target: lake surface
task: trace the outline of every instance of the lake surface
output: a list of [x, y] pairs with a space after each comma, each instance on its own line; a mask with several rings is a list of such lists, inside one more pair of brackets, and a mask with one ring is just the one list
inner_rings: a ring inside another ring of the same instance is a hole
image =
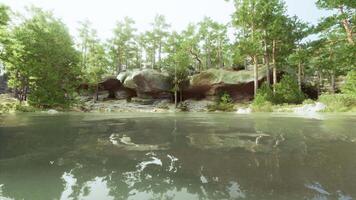
[[174, 200], [207, 199], [289, 200], [298, 199], [322, 200], [331, 199], [345, 200], [356, 199], [356, 115], [319, 115], [306, 118], [293, 115], [265, 114], [252, 115], [220, 114], [119, 114], [60, 114], [56, 115], [36, 114], [0, 115], [0, 200], [64, 200], [68, 199], [79, 200], [133, 199], [137, 200], [160, 199]]

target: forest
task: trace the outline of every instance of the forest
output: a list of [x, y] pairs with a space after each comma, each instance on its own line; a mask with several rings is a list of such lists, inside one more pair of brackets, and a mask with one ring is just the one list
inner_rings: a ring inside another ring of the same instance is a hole
[[[152, 69], [169, 74], [172, 85], [171, 91], [174, 95], [177, 104], [177, 93], [182, 91], [189, 76], [211, 69], [221, 69], [234, 71], [249, 70], [254, 73], [253, 89], [254, 99], [251, 104], [255, 111], [268, 111], [272, 105], [297, 104], [319, 99], [332, 107], [337, 104], [331, 111], [345, 111], [354, 108], [356, 103], [356, 49], [355, 42], [356, 0], [316, 0], [317, 8], [331, 11], [329, 17], [320, 18], [318, 25], [311, 25], [294, 16], [288, 16], [284, 0], [233, 0], [235, 11], [228, 24], [222, 24], [209, 17], [205, 17], [200, 23], [188, 25], [184, 31], [173, 31], [170, 24], [163, 15], [157, 15], [152, 21], [150, 30], [143, 32], [135, 28], [135, 21], [129, 17], [119, 20], [113, 30], [113, 37], [105, 41], [101, 40], [89, 21], [80, 22], [79, 38], [73, 37], [64, 23], [52, 13], [34, 6], [27, 8], [27, 13], [16, 13], [5, 5], [0, 5], [0, 73], [7, 77], [7, 83], [14, 96], [21, 102], [26, 101], [30, 105], [37, 108], [68, 107], [77, 102], [79, 84], [85, 83], [96, 85], [107, 77], [117, 76], [122, 72], [135, 69]], [[227, 93], [219, 96], [216, 110], [225, 110], [233, 100]], [[264, 78], [262, 83], [258, 78], [263, 67]]]

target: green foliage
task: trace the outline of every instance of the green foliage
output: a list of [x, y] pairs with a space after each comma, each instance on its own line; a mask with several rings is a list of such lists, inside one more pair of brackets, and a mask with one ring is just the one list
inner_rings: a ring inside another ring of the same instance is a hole
[[276, 86], [276, 91], [274, 95], [271, 87], [265, 83], [259, 88], [257, 94], [254, 99], [252, 106], [253, 111], [258, 112], [272, 112], [272, 104], [297, 104], [302, 103], [305, 98], [303, 93], [299, 90], [298, 85], [293, 77], [289, 76], [290, 75], [285, 75], [281, 81]]
[[311, 104], [316, 104], [314, 103], [316, 102], [311, 99], [305, 99], [302, 104], [304, 105]]
[[79, 30], [79, 48], [81, 51], [81, 59], [80, 66], [82, 71], [82, 75], [85, 82], [87, 82], [95, 84], [99, 82], [103, 79], [105, 74], [110, 74], [109, 61], [105, 47], [98, 38], [95, 30], [91, 26], [90, 21], [86, 21], [82, 23], [81, 22], [81, 26]]
[[349, 72], [346, 78], [346, 81], [342, 88], [342, 92], [345, 94], [356, 96], [356, 70], [353, 70]]
[[134, 20], [126, 16], [122, 22], [117, 22], [116, 26], [114, 30], [114, 37], [110, 39], [109, 44], [110, 48], [109, 51], [110, 65], [113, 72], [119, 72], [126, 68], [132, 68], [136, 67], [136, 63], [135, 59], [140, 59], [140, 52], [137, 46], [137, 41], [135, 41], [136, 37], [135, 32], [137, 31], [134, 27], [135, 23]]
[[189, 111], [189, 107], [187, 102], [180, 102], [178, 106], [178, 109], [180, 109], [180, 111], [184, 112], [188, 112]]
[[355, 95], [343, 94], [324, 94], [319, 97], [319, 101], [324, 104], [327, 105], [325, 112], [339, 112], [356, 111], [356, 97]]
[[0, 114], [10, 113], [19, 112], [33, 112], [37, 110], [34, 107], [30, 106], [26, 103], [21, 103], [16, 99], [12, 98], [7, 95], [0, 95]]
[[298, 104], [302, 103], [305, 98], [304, 94], [299, 90], [299, 88], [298, 84], [295, 79], [291, 76], [286, 74], [278, 84], [276, 84], [275, 89], [276, 91], [273, 100], [274, 103], [279, 104], [287, 103], [292, 104]]
[[252, 110], [255, 112], [272, 112], [272, 103], [271, 103], [274, 99], [273, 92], [270, 86], [266, 84], [263, 84], [258, 90], [257, 95], [256, 95], [252, 104]]
[[25, 18], [11, 33], [11, 43], [6, 45], [5, 65], [10, 78], [9, 85], [16, 90], [21, 90], [24, 96], [28, 90], [29, 92], [28, 100], [30, 104], [39, 107], [66, 106], [70, 104], [76, 85], [76, 80], [80, 72], [78, 65], [78, 52], [74, 49], [74, 45], [71, 37], [68, 32], [68, 30], [61, 21], [53, 17], [51, 13], [45, 12], [37, 8], [30, 9], [31, 18]]
[[197, 35], [201, 41], [202, 47], [202, 51], [201, 55], [204, 68], [208, 69], [213, 67], [220, 68], [230, 64], [232, 59], [230, 56], [231, 55], [230, 50], [229, 40], [227, 36], [227, 25], [218, 23], [210, 18], [206, 17], [199, 23], [199, 29]]
[[356, 2], [353, 0], [317, 0], [317, 3], [316, 3], [318, 7], [328, 9], [338, 9], [342, 6], [345, 6], [349, 8], [355, 8], [356, 6]]
[[264, 101], [263, 99], [258, 99], [252, 103], [251, 107], [253, 112], [272, 112], [273, 110], [272, 103], [268, 101]]
[[258, 99], [258, 101], [263, 101], [261, 100], [266, 101], [273, 102], [274, 100], [274, 95], [272, 89], [268, 84], [264, 83], [259, 89], [257, 94], [256, 99]]
[[235, 105], [234, 105], [232, 100], [229, 94], [227, 93], [221, 93], [218, 97], [215, 103], [213, 104], [208, 105], [208, 110], [211, 111], [221, 111], [230, 112], [234, 111], [234, 109]]

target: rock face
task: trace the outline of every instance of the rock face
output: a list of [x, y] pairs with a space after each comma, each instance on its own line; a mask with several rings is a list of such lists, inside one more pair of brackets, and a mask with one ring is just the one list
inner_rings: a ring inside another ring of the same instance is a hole
[[169, 80], [169, 76], [167, 73], [159, 72], [155, 70], [149, 69], [140, 70], [136, 69], [120, 73], [117, 78], [118, 80], [122, 82], [125, 87], [136, 91], [138, 97], [143, 98], [151, 98], [158, 99], [167, 98], [171, 98], [171, 93], [170, 91], [172, 87]]
[[[253, 71], [244, 71], [246, 70], [238, 71], [231, 71], [220, 69], [210, 69], [199, 74], [192, 76], [190, 81], [190, 85], [183, 93], [183, 98], [187, 99], [191, 98], [200, 99], [212, 97], [219, 95], [219, 93], [223, 92], [227, 92], [235, 101], [242, 100], [249, 100], [253, 98], [254, 92], [254, 78]], [[265, 79], [266, 75], [266, 68], [259, 68], [259, 82], [261, 82]]]
[[137, 95], [135, 91], [128, 88], [124, 87], [120, 80], [110, 77], [112, 78], [108, 78], [104, 81], [99, 83], [99, 90], [102, 91], [104, 90], [108, 92], [109, 93], [108, 98], [110, 99], [121, 98], [119, 97], [126, 98], [131, 98]]

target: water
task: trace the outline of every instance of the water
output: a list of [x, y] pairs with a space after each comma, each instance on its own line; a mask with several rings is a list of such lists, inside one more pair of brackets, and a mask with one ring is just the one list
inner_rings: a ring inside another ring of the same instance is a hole
[[87, 200], [135, 199], [139, 200], [152, 199], [183, 199], [265, 199], [269, 200], [302, 199], [318, 200], [331, 199], [347, 200], [356, 198], [356, 115], [324, 115], [303, 117], [296, 115], [281, 115], [271, 114], [249, 115], [222, 114], [132, 114], [61, 114], [57, 115], [35, 114], [24, 114], [0, 116], [0, 200], [48, 200], [83, 199]]

